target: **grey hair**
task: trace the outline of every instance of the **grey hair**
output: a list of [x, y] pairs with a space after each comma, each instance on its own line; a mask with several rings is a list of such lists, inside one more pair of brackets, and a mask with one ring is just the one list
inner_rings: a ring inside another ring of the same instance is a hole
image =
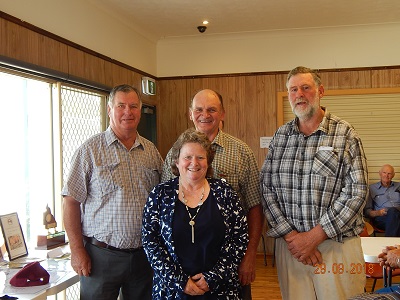
[[320, 76], [317, 70], [308, 68], [303, 66], [298, 66], [290, 71], [287, 77], [286, 86], [287, 87], [288, 87], [288, 83], [291, 77], [296, 75], [299, 74], [306, 74], [310, 73], [312, 76], [315, 83], [318, 87], [322, 85]]
[[121, 92], [126, 93], [134, 92], [137, 94], [140, 104], [140, 109], [142, 106], [142, 101], [140, 95], [140, 93], [138, 89], [130, 85], [126, 84], [122, 84], [122, 85], [115, 86], [111, 91], [108, 97], [108, 104], [111, 108], [116, 94], [117, 92]]

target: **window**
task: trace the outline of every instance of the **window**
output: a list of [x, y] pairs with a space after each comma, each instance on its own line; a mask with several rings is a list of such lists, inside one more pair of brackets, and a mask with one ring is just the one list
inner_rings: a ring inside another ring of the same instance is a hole
[[22, 77], [17, 75], [0, 72], [0, 86], [2, 93], [3, 112], [2, 117], [2, 128], [0, 154], [0, 188], [2, 192], [0, 211], [1, 215], [17, 211], [27, 243], [33, 246], [36, 244], [36, 236], [44, 230], [43, 215], [48, 204], [56, 218], [58, 230], [62, 229], [61, 208], [61, 198], [60, 194], [63, 183], [68, 174], [69, 166], [73, 153], [80, 144], [89, 137], [104, 130], [107, 125], [105, 109], [106, 105], [106, 98], [104, 94], [58, 83]]

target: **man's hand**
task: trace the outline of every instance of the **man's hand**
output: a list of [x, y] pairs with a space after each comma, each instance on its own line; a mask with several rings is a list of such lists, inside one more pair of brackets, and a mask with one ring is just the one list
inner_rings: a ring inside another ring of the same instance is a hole
[[322, 263], [322, 256], [318, 249], [316, 244], [311, 240], [311, 236], [309, 232], [305, 232], [301, 233], [298, 233], [295, 235], [286, 239], [287, 244], [288, 248], [291, 253], [298, 261], [304, 263], [302, 264], [314, 266], [317, 264]]
[[382, 253], [378, 255], [378, 259], [380, 263], [381, 266], [385, 265], [390, 266], [393, 268], [398, 268], [400, 267], [398, 264], [398, 260], [400, 257], [400, 250], [399, 246], [395, 245], [397, 246], [388, 246], [384, 249], [383, 249]]
[[239, 275], [239, 279], [242, 286], [251, 284], [255, 279], [256, 275], [256, 256], [248, 253], [248, 250], [240, 263], [238, 271]]
[[91, 271], [91, 260], [85, 248], [80, 248], [75, 250], [71, 251], [71, 265], [75, 272], [80, 276], [89, 276]]
[[293, 231], [286, 235], [284, 238], [288, 246], [288, 249], [295, 258], [300, 262], [306, 265], [314, 266], [323, 262], [322, 256], [320, 252], [317, 248], [319, 244], [323, 242], [327, 237], [327, 236], [320, 225], [318, 225], [308, 232], [304, 232], [298, 233], [297, 231]]
[[249, 235], [249, 242], [244, 256], [242, 259], [238, 269], [239, 277], [240, 284], [243, 286], [251, 284], [255, 280], [256, 274], [256, 263], [257, 249], [261, 237], [263, 225], [265, 217], [264, 217], [261, 204], [251, 207], [247, 215]]
[[379, 210], [374, 210], [370, 211], [369, 215], [372, 217], [376, 217], [383, 216], [387, 215], [387, 208], [383, 208]]

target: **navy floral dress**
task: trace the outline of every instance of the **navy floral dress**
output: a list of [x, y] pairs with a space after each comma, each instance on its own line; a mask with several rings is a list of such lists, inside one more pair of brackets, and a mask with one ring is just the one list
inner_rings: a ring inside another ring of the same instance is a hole
[[[154, 300], [179, 299], [185, 299], [187, 295], [183, 293], [189, 276], [194, 274], [187, 274], [179, 263], [180, 259], [177, 255], [173, 235], [173, 224], [176, 201], [178, 201], [179, 185], [179, 177], [160, 184], [151, 191], [144, 209], [142, 232], [142, 238], [143, 246], [149, 261], [154, 271], [152, 296]], [[225, 227], [224, 239], [216, 262], [212, 268], [202, 272], [211, 292], [212, 299], [240, 299], [240, 286], [237, 269], [240, 262], [246, 250], [248, 241], [248, 229], [245, 215], [236, 192], [222, 179], [207, 179], [210, 186], [211, 200], [216, 201]]]

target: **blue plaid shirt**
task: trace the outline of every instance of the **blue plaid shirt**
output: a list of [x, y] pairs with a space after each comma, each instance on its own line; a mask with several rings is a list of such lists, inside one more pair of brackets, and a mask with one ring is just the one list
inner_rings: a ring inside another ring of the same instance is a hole
[[362, 213], [366, 200], [368, 188], [368, 179], [366, 159], [360, 138], [351, 125], [325, 110], [325, 115], [317, 130], [307, 137], [300, 132], [295, 119], [280, 127], [275, 134], [270, 144], [267, 157], [262, 168], [260, 180], [263, 197], [264, 210], [270, 227], [268, 235], [274, 237], [281, 237], [292, 231], [305, 232], [320, 224], [329, 238], [341, 242], [344, 237], [356, 236], [363, 230], [364, 224]]

